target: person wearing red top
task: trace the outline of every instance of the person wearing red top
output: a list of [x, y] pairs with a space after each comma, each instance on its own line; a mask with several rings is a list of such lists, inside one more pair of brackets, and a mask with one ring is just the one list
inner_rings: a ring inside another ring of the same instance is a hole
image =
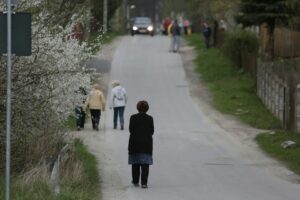
[[163, 24], [164, 29], [163, 33], [166, 35], [168, 35], [168, 28], [171, 23], [171, 21], [168, 17], [164, 19]]

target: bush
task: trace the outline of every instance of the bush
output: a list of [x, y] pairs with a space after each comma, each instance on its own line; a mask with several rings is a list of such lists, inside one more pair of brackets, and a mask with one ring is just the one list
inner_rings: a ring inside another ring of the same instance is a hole
[[244, 67], [244, 63], [245, 55], [249, 54], [249, 53], [253, 54], [257, 54], [259, 45], [257, 37], [252, 33], [248, 31], [244, 30], [239, 30], [226, 34], [224, 42], [222, 49], [225, 54], [235, 63], [237, 67], [241, 68]]

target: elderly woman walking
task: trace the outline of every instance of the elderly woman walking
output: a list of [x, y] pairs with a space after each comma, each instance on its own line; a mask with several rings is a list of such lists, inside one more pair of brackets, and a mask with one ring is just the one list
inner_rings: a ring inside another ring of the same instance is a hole
[[94, 85], [93, 85], [92, 89], [89, 94], [85, 103], [85, 109], [88, 108], [90, 109], [92, 125], [93, 126], [93, 130], [99, 130], [99, 123], [101, 114], [102, 113], [100, 112], [105, 110], [105, 99], [103, 94], [100, 88], [100, 85], [96, 84]]
[[130, 133], [128, 149], [129, 153], [129, 157], [128, 161], [132, 166], [132, 184], [135, 186], [139, 186], [139, 180], [141, 174], [141, 188], [147, 188], [148, 177], [149, 173], [149, 165], [153, 164], [152, 154], [153, 148], [153, 142], [152, 137], [154, 133], [154, 125], [152, 116], [146, 114], [149, 108], [148, 102], [144, 101], [138, 101], [137, 107], [138, 113], [131, 116], [129, 126], [129, 131]]

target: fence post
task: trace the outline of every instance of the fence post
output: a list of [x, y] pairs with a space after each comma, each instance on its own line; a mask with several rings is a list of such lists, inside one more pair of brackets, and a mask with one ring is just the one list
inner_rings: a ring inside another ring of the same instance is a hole
[[257, 92], [258, 96], [262, 99], [263, 87], [263, 70], [260, 66], [257, 70]]
[[289, 97], [290, 93], [289, 88], [287, 85], [283, 85], [285, 86], [284, 89], [284, 98], [285, 96], [284, 101], [284, 128], [287, 129], [288, 127], [288, 126], [290, 119], [290, 115], [289, 117], [290, 111], [290, 95]]
[[50, 179], [52, 184], [54, 195], [56, 196], [60, 194], [60, 168], [66, 161], [69, 157], [68, 154], [69, 148], [70, 150], [70, 145], [68, 144], [66, 144], [62, 149], [59, 154], [55, 162], [52, 170]]
[[279, 107], [280, 91], [279, 89], [280, 85], [279, 87], [280, 81], [279, 79], [276, 75], [275, 80], [275, 116], [279, 118], [280, 118], [279, 111]]
[[272, 106], [272, 78], [271, 74], [268, 73], [268, 82], [267, 80], [268, 84], [267, 91], [268, 94], [267, 97], [268, 95], [267, 104], [268, 109], [272, 112], [271, 110]]
[[270, 102], [271, 106], [270, 104], [270, 109], [273, 115], [276, 115], [275, 99], [276, 98], [275, 87], [276, 81], [275, 83], [275, 78], [276, 77], [272, 76], [270, 81], [271, 85], [271, 97]]
[[266, 106], [267, 102], [267, 84], [268, 74], [266, 70], [264, 72], [264, 84], [263, 91], [264, 89], [263, 96], [264, 94], [263, 98], [263, 101]]
[[284, 90], [284, 86], [281, 82], [279, 88], [279, 118], [283, 124], [284, 122], [284, 109], [285, 105], [284, 107], [285, 101], [284, 102], [285, 97]]
[[296, 110], [295, 117], [296, 131], [299, 132], [300, 132], [300, 84], [298, 84], [296, 88], [296, 92], [295, 109]]
[[51, 179], [53, 189], [55, 197], [56, 196], [60, 193], [59, 177], [60, 175], [60, 156], [58, 156], [57, 160], [55, 162], [52, 170], [50, 179]]

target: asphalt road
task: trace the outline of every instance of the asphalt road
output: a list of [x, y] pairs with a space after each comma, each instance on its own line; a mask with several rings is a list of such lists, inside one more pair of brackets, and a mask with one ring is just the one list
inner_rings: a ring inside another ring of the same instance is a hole
[[[202, 106], [192, 98], [180, 55], [175, 53], [169, 53], [169, 38], [161, 36], [137, 36], [132, 37], [128, 36], [121, 39], [115, 52], [112, 63], [110, 76], [112, 81], [117, 78], [126, 89], [129, 99], [125, 112], [126, 127], [124, 131], [113, 130], [112, 111], [106, 111], [102, 118], [101, 139], [103, 145], [97, 147], [101, 153], [99, 164], [105, 166], [101, 168], [104, 200], [121, 200], [125, 199], [132, 200], [227, 200], [294, 200], [300, 197], [300, 184], [293, 183], [274, 175], [271, 169], [278, 163], [264, 156], [253, 147], [248, 146], [243, 143], [230, 132], [211, 119]], [[131, 166], [127, 164], [128, 155], [127, 150], [129, 133], [128, 128], [128, 122], [130, 115], [136, 113], [136, 103], [140, 100], [148, 100], [150, 107], [148, 114], [153, 116], [155, 125], [154, 142], [154, 163], [150, 168], [148, 189], [135, 188], [131, 184]], [[291, 174], [287, 169], [284, 173]]]

